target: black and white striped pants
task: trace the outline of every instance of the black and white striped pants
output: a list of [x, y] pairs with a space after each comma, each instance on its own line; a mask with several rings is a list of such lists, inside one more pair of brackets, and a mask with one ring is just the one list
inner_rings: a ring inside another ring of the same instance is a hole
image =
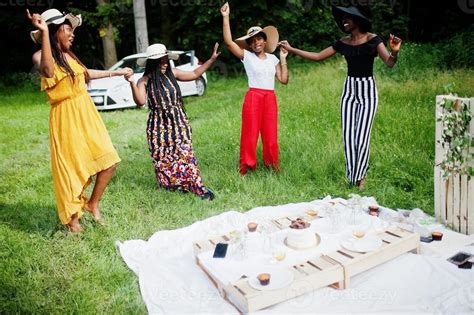
[[354, 184], [366, 177], [368, 166], [370, 151], [370, 139], [372, 127], [378, 103], [378, 95], [375, 81], [373, 77], [351, 77], [349, 76], [345, 79], [343, 91], [341, 98], [341, 119], [345, 158], [346, 166], [346, 177]]

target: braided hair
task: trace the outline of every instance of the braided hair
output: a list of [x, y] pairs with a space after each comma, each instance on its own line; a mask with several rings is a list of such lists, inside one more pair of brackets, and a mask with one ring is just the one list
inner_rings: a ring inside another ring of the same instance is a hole
[[146, 63], [144, 75], [142, 75], [151, 77], [147, 86], [147, 91], [153, 90], [161, 99], [165, 94], [164, 84], [165, 76], [170, 80], [172, 84], [175, 88], [178, 99], [177, 101], [182, 103], [182, 98], [181, 91], [179, 87], [178, 83], [171, 69], [170, 61], [168, 61], [168, 66], [164, 75], [161, 71], [161, 66], [160, 59], [148, 59]]

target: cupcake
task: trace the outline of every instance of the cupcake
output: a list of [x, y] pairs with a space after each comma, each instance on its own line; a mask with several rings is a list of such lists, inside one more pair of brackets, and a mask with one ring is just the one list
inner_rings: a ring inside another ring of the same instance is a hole
[[268, 285], [270, 281], [270, 276], [271, 278], [270, 274], [266, 273], [262, 273], [257, 276], [257, 278], [262, 286], [264, 286]]
[[258, 224], [253, 222], [248, 223], [247, 225], [249, 232], [255, 232], [257, 228]]
[[437, 241], [441, 241], [443, 236], [443, 233], [435, 231], [436, 232], [432, 232], [432, 236], [433, 240]]
[[315, 210], [311, 209], [307, 211], [306, 214], [312, 217], [316, 217], [318, 214], [319, 213]]
[[378, 216], [380, 210], [378, 205], [370, 205], [368, 209], [369, 210], [369, 214], [373, 216]]

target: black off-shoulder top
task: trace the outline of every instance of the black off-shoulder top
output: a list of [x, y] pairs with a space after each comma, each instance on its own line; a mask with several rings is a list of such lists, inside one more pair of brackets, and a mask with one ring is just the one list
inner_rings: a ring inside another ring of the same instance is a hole
[[340, 40], [334, 43], [332, 47], [338, 52], [345, 56], [348, 66], [348, 76], [355, 77], [368, 77], [373, 76], [373, 66], [374, 60], [377, 55], [377, 46], [384, 41], [382, 39], [380, 36], [376, 36], [364, 43], [359, 45], [350, 45], [345, 43]]

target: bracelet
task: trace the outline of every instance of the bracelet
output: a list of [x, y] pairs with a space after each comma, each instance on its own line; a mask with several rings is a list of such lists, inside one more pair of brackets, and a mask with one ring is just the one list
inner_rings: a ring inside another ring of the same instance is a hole
[[111, 71], [109, 71], [109, 78], [111, 78]]
[[287, 63], [281, 63], [281, 66], [283, 66], [287, 65]]

